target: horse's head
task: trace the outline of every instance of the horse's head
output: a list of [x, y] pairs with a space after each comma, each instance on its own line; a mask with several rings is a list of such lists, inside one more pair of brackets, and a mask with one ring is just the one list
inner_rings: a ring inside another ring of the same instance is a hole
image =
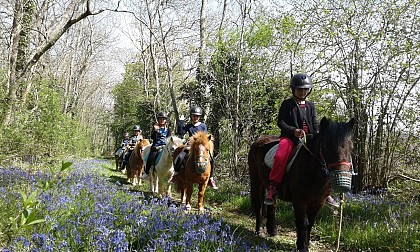
[[318, 135], [318, 142], [320, 157], [326, 168], [328, 170], [329, 178], [334, 190], [339, 191], [346, 191], [350, 190], [352, 173], [350, 172], [352, 164], [351, 160], [352, 140], [352, 130], [356, 120], [352, 119], [346, 123], [330, 121], [324, 117], [321, 121], [320, 126], [320, 131]]
[[204, 132], [198, 132], [192, 136], [190, 140], [191, 149], [190, 150], [190, 157], [193, 157], [196, 168], [197, 171], [204, 172], [206, 169], [209, 164], [210, 166], [210, 160], [213, 150], [213, 143], [211, 140], [211, 135], [208, 134]]
[[180, 138], [175, 136], [172, 136], [167, 139], [167, 141], [166, 148], [170, 156], [173, 156], [174, 151], [180, 146], [183, 144], [183, 139]]
[[141, 154], [148, 145], [150, 145], [150, 143], [148, 139], [143, 139], [139, 140], [136, 144], [134, 151], [140, 156]]

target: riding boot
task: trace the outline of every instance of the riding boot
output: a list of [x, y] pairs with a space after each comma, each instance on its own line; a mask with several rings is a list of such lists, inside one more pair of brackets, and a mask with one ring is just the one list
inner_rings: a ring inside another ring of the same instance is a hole
[[175, 184], [177, 180], [178, 172], [175, 172], [172, 177], [170, 181], [168, 182], [171, 184]]
[[278, 185], [270, 184], [270, 186], [269, 186], [266, 198], [264, 202], [265, 205], [273, 205], [275, 204], [278, 197], [277, 186]]
[[334, 199], [334, 198], [329, 195], [326, 200], [325, 203], [329, 205], [330, 206], [337, 208], [339, 207], [339, 205]]
[[219, 189], [218, 188], [213, 177], [215, 168], [215, 165], [213, 157], [211, 155], [210, 160], [210, 167], [211, 165], [210, 178], [208, 184], [215, 190]]
[[209, 186], [210, 184], [210, 188], [211, 187], [215, 190], [219, 189], [218, 188], [216, 185], [215, 181], [213, 177], [210, 177], [208, 184]]
[[140, 178], [144, 180], [149, 178], [149, 173], [150, 167], [146, 165], [145, 172], [144, 173]]

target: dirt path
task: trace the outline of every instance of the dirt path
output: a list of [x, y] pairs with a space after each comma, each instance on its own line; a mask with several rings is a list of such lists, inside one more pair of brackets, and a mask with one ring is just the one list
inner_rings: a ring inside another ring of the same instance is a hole
[[[248, 216], [233, 210], [223, 210], [218, 212], [218, 214], [225, 219], [226, 222], [230, 225], [232, 230], [235, 230], [235, 235], [244, 239], [254, 244], [260, 245], [265, 242], [270, 251], [294, 251], [295, 247], [296, 235], [294, 227], [284, 227], [277, 226], [278, 235], [274, 237], [269, 237], [265, 232], [261, 236], [257, 236], [254, 232], [255, 226], [255, 218], [251, 216]], [[323, 243], [320, 241], [315, 241], [311, 240], [310, 251], [317, 252], [328, 252], [336, 250], [329, 244]]]

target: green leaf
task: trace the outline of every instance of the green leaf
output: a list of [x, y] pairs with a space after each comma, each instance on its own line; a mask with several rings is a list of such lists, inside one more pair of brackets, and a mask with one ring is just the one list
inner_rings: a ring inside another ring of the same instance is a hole
[[35, 220], [31, 222], [29, 222], [26, 224], [27, 226], [36, 224], [40, 223], [45, 222], [45, 219], [39, 219]]
[[70, 167], [72, 164], [72, 162], [62, 162], [62, 165], [60, 171], [63, 171]]

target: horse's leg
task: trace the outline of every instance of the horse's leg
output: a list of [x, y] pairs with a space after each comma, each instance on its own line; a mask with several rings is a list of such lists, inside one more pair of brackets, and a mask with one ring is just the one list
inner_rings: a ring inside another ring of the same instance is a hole
[[193, 184], [192, 182], [188, 182], [186, 185], [186, 207], [187, 209], [191, 209], [191, 200], [193, 189]]
[[277, 234], [277, 232], [275, 220], [275, 216], [276, 206], [274, 205], [270, 205], [272, 206], [266, 206], [266, 211], [267, 209], [266, 216], [267, 218], [266, 223], [267, 233], [271, 236], [276, 236]]
[[198, 209], [199, 211], [203, 211], [204, 209], [203, 205], [204, 195], [206, 187], [207, 186], [203, 183], [204, 184], [199, 184], [198, 187]]
[[297, 239], [296, 243], [298, 251], [302, 252], [306, 252], [310, 250], [308, 250], [309, 242], [308, 244], [309, 238], [308, 230], [309, 228], [309, 222], [306, 210], [306, 207], [300, 206], [293, 204], [295, 217], [295, 221], [297, 233]]
[[309, 223], [308, 228], [308, 238], [307, 243], [309, 248], [309, 244], [311, 232], [313, 226], [315, 222], [316, 217], [320, 210], [322, 206], [321, 204], [319, 205], [313, 206], [308, 208], [307, 210], [308, 222]]
[[[256, 226], [255, 231], [258, 235], [261, 233], [261, 229], [263, 206], [264, 190], [262, 185], [260, 181], [256, 178], [251, 178], [251, 202], [254, 213], [256, 217]], [[267, 227], [268, 225], [268, 220], [267, 222]], [[267, 230], [268, 232], [268, 227]]]
[[117, 172], [119, 169], [119, 156], [117, 155], [114, 156], [115, 162], [115, 166], [116, 164], [115, 169]]
[[154, 192], [159, 194], [160, 193], [159, 190], [159, 182], [160, 184], [159, 179], [157, 175], [158, 174], [153, 174], [152, 177], [153, 177], [154, 185]]

